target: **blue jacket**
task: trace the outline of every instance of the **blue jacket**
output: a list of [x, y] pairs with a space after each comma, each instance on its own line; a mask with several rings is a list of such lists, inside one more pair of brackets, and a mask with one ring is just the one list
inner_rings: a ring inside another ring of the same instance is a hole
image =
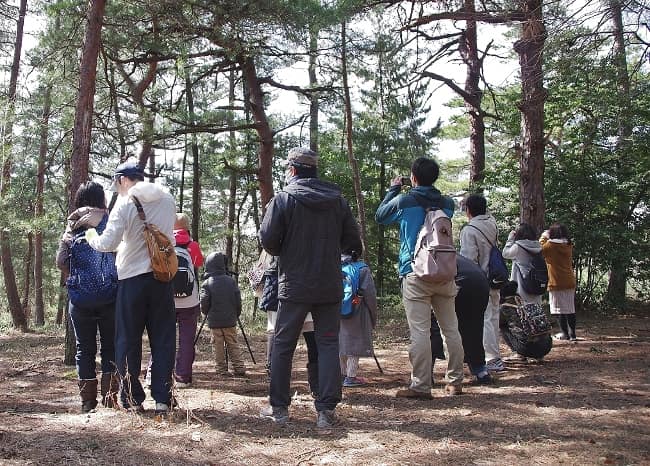
[[416, 186], [407, 193], [401, 194], [401, 185], [391, 186], [376, 212], [375, 218], [378, 223], [383, 224], [400, 223], [400, 231], [399, 274], [403, 277], [412, 271], [411, 263], [413, 256], [418, 234], [425, 218], [425, 211], [420, 203], [433, 207], [441, 208], [451, 218], [454, 211], [454, 203], [452, 199], [442, 195], [435, 187], [421, 186]]

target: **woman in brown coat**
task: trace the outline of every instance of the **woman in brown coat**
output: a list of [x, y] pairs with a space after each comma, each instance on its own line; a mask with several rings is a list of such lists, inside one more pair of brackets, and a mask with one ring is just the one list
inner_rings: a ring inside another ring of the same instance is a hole
[[562, 332], [556, 335], [555, 339], [576, 341], [575, 295], [576, 281], [572, 264], [572, 254], [573, 246], [566, 227], [559, 223], [553, 223], [548, 230], [543, 232], [540, 241], [542, 245], [542, 253], [547, 264], [549, 279], [548, 283], [550, 310], [551, 314], [558, 315], [559, 324]]

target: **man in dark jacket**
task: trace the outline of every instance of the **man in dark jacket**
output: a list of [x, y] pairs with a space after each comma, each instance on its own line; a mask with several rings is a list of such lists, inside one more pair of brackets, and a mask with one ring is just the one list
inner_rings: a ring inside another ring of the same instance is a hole
[[289, 151], [287, 166], [287, 185], [268, 205], [260, 230], [260, 240], [265, 250], [278, 257], [279, 287], [278, 293], [279, 303], [271, 361], [270, 406], [261, 410], [261, 415], [277, 422], [287, 422], [290, 400], [290, 383], [293, 353], [307, 313], [312, 313], [319, 357], [319, 396], [315, 401], [318, 427], [327, 428], [334, 424], [334, 409], [341, 399], [341, 388], [338, 339], [341, 301], [343, 294], [340, 260], [341, 250], [346, 249], [361, 251], [362, 247], [357, 224], [346, 201], [337, 186], [317, 178], [318, 154], [306, 148], [294, 148]]
[[220, 253], [211, 253], [205, 261], [205, 272], [200, 294], [200, 305], [202, 314], [207, 314], [208, 326], [212, 330], [214, 353], [218, 375], [229, 375], [225, 350], [233, 366], [234, 374], [240, 376], [246, 375], [242, 352], [237, 342], [237, 334], [236, 330], [237, 320], [241, 313], [242, 308], [240, 291], [236, 281], [227, 274], [227, 257]]

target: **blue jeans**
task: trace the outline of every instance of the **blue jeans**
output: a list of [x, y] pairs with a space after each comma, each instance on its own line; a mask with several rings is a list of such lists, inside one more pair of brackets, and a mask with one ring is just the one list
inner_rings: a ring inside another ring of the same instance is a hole
[[290, 386], [293, 355], [307, 313], [311, 312], [314, 324], [314, 332], [318, 357], [318, 397], [315, 401], [316, 411], [334, 410], [341, 399], [341, 387], [339, 353], [340, 302], [328, 304], [299, 303], [286, 301], [280, 301], [277, 317], [271, 361], [270, 404], [274, 407], [288, 407], [291, 401]]
[[155, 280], [151, 272], [119, 281], [116, 305], [116, 333], [115, 346], [116, 364], [121, 380], [120, 400], [125, 407], [141, 404], [145, 399], [145, 393], [139, 379], [141, 369], [143, 333], [146, 327], [151, 350], [151, 394], [156, 402], [170, 404], [171, 398], [171, 384], [174, 365], [176, 341], [176, 321], [172, 285]]
[[113, 372], [115, 368], [114, 362], [115, 358], [114, 342], [115, 332], [115, 307], [114, 303], [92, 308], [81, 308], [70, 303], [68, 312], [74, 329], [76, 342], [76, 364], [79, 380], [96, 379], [97, 332], [99, 329], [100, 341], [101, 371], [105, 373]]

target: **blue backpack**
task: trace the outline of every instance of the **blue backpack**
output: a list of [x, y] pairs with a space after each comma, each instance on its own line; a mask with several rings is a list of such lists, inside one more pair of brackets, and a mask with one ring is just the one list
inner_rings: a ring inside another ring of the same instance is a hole
[[497, 246], [491, 242], [481, 230], [475, 226], [470, 224], [470, 226], [478, 230], [481, 234], [491, 246], [488, 265], [488, 279], [490, 283], [490, 287], [493, 289], [501, 289], [509, 280], [509, 273], [501, 252]]
[[[81, 307], [93, 307], [111, 303], [116, 300], [118, 280], [114, 253], [100, 252], [92, 248], [85, 239], [85, 229], [74, 235], [70, 250], [70, 274], [66, 282], [69, 298], [73, 305]], [[104, 215], [103, 219], [96, 228], [98, 233], [103, 232], [108, 219], [108, 215]]]
[[343, 290], [344, 294], [342, 302], [341, 313], [342, 318], [350, 318], [357, 312], [362, 297], [358, 294], [361, 269], [368, 267], [364, 262], [360, 261], [356, 262], [349, 262], [342, 265]]

